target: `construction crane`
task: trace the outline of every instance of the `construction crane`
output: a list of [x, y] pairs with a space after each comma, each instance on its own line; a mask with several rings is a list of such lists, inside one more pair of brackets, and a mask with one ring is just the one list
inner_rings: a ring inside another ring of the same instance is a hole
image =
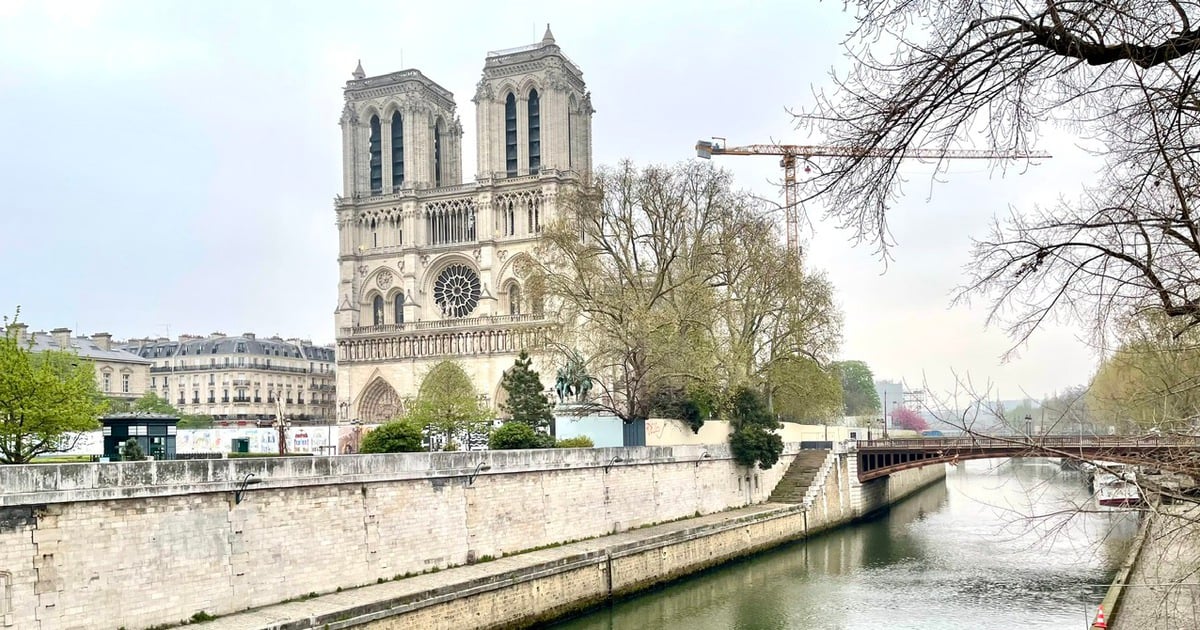
[[807, 161], [815, 157], [878, 157], [930, 159], [1005, 159], [1050, 158], [1049, 154], [1037, 152], [1033, 153], [1005, 152], [986, 150], [943, 150], [909, 149], [898, 152], [888, 149], [872, 149], [827, 145], [805, 145], [759, 144], [731, 147], [725, 145], [724, 138], [715, 137], [710, 141], [698, 141], [696, 147], [698, 158], [709, 159], [715, 155], [768, 155], [781, 157], [780, 165], [784, 170], [786, 232], [787, 249], [790, 254], [799, 255], [799, 219], [798, 184], [796, 174], [797, 158]]

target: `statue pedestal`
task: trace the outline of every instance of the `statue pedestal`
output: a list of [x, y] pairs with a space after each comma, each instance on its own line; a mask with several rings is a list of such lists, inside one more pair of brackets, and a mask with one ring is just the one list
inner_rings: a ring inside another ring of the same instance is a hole
[[560, 403], [553, 409], [554, 423], [554, 434], [557, 439], [584, 436], [591, 438], [596, 447], [619, 447], [624, 445], [621, 420], [617, 417], [599, 410], [589, 404], [571, 403]]

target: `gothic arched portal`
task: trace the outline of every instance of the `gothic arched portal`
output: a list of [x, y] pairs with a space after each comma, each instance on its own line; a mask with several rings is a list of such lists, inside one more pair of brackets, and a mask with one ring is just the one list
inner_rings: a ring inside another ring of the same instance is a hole
[[380, 423], [388, 421], [402, 415], [404, 408], [403, 402], [392, 386], [377, 376], [370, 384], [363, 393], [359, 406], [358, 419], [365, 423]]

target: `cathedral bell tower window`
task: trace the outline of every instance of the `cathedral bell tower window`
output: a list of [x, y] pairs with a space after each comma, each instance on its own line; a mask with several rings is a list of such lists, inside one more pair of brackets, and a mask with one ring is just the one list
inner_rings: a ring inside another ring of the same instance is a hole
[[505, 102], [505, 129], [506, 163], [506, 173], [508, 177], [516, 177], [518, 170], [517, 145], [517, 113], [515, 97], [510, 91]]
[[443, 180], [442, 139], [443, 133], [443, 125], [440, 118], [434, 128], [434, 171], [435, 187], [441, 187]]
[[528, 133], [529, 167], [530, 174], [537, 174], [540, 168], [540, 100], [538, 92], [534, 89], [530, 91], [528, 102]]
[[404, 147], [403, 118], [399, 111], [392, 114], [391, 126], [392, 168], [392, 180], [393, 192], [397, 191], [404, 185]]
[[384, 324], [384, 301], [382, 297], [377, 295], [373, 300], [373, 323], [376, 327]]
[[382, 156], [381, 151], [382, 147], [381, 130], [379, 116], [373, 115], [370, 120], [369, 155], [370, 179], [370, 190], [372, 194], [378, 194], [382, 192]]

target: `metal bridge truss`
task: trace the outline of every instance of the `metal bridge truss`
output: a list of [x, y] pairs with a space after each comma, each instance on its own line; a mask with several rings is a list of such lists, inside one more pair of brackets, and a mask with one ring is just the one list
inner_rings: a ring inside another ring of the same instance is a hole
[[1200, 469], [1200, 436], [1053, 436], [973, 437], [922, 439], [889, 439], [857, 442], [858, 478], [864, 482], [904, 470], [930, 465], [974, 459], [1028, 457], [1051, 457], [1074, 458], [1092, 461], [1099, 460], [1150, 466], [1163, 470], [1190, 473]]

